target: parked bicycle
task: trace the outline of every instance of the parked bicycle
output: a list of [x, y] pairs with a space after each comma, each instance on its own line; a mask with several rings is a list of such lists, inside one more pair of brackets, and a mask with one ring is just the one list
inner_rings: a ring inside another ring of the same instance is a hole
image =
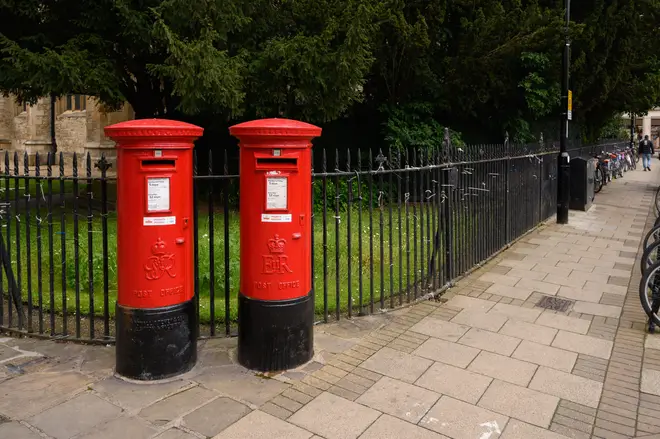
[[625, 150], [623, 150], [618, 153], [621, 166], [621, 169], [623, 173], [627, 172], [630, 168], [630, 162], [628, 161], [627, 154]]
[[[634, 149], [626, 147], [620, 150], [611, 152], [602, 151], [598, 154], [592, 156], [597, 160], [596, 167], [594, 171], [594, 193], [599, 193], [604, 186], [616, 179], [623, 178], [623, 173], [636, 169], [639, 158]], [[660, 205], [657, 207], [660, 209]]]
[[623, 178], [623, 166], [620, 153], [615, 151], [614, 153], [610, 153], [611, 161], [610, 159], [611, 172], [613, 179], [619, 178]]
[[628, 161], [629, 165], [629, 169], [636, 170], [639, 158], [640, 157], [636, 156], [636, 152], [634, 148], [627, 147], [625, 151], [626, 151], [626, 160]]
[[606, 176], [604, 168], [604, 163], [597, 154], [595, 157], [597, 160], [595, 169], [594, 174], [594, 193], [599, 193], [606, 182]]
[[611, 162], [611, 158], [609, 154], [603, 151], [601, 154], [596, 156], [599, 162], [599, 166], [601, 170], [603, 178], [603, 185], [607, 185], [608, 183], [612, 181]]
[[656, 326], [660, 325], [660, 318], [658, 314], [660, 310], [660, 186], [656, 191], [654, 205], [657, 218], [652, 229], [645, 236], [643, 242], [644, 253], [640, 262], [640, 269], [643, 275], [639, 287], [639, 292], [641, 304], [648, 317], [648, 332], [653, 334], [656, 330]]

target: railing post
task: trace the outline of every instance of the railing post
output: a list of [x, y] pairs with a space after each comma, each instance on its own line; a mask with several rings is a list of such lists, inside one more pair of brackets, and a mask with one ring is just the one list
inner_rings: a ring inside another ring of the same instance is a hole
[[[2, 235], [0, 233], [0, 259], [8, 280], [8, 288], [9, 296], [8, 305], [10, 309], [8, 312], [11, 316], [12, 299], [15, 307], [18, 319], [18, 328], [23, 329], [25, 317], [23, 306], [23, 302], [21, 298], [21, 291], [18, 286], [11, 263], [11, 259], [7, 251]], [[8, 326], [11, 326], [12, 323], [10, 319]], [[8, 242], [11, 240], [10, 236], [8, 236]]]
[[[200, 331], [199, 326], [199, 316], [200, 312], [199, 299], [199, 244], [198, 240], [199, 234], [199, 186], [197, 176], [199, 175], [198, 168], [198, 159], [196, 151], [192, 151], [192, 194], [193, 216], [193, 262], [194, 266], [193, 273], [193, 304], [196, 318], [196, 322], [193, 328], [191, 328], [194, 332], [193, 339], [198, 340]], [[214, 325], [213, 321], [211, 324]]]
[[[110, 337], [109, 291], [109, 276], [108, 253], [108, 211], [107, 206], [108, 202], [107, 189], [107, 171], [113, 166], [107, 160], [104, 153], [95, 165], [101, 172], [101, 205], [102, 227], [102, 243], [103, 265], [103, 281], [104, 303], [103, 307], [104, 313], [104, 337]], [[61, 162], [62, 164], [62, 157], [60, 157]]]
[[[452, 182], [453, 167], [444, 168], [443, 186], [446, 193], [444, 199], [445, 203], [444, 212], [444, 216], [446, 217], [444, 235], [445, 233], [445, 268], [449, 283], [454, 278], [453, 257], [454, 253], [453, 244], [453, 220], [452, 216], [453, 180]], [[445, 163], [451, 164], [451, 143], [449, 134], [449, 130], [445, 127], [444, 145], [445, 143]]]
[[538, 210], [538, 218], [537, 225], [541, 223], [543, 220], [542, 206], [543, 194], [543, 156], [537, 156], [538, 174], [537, 172], [538, 178], [538, 193], [539, 197]]
[[507, 245], [511, 242], [511, 235], [510, 231], [511, 227], [511, 220], [509, 212], [510, 200], [509, 201], [510, 183], [510, 144], [508, 132], [506, 134], [504, 148], [505, 146], [505, 154], [506, 158], [505, 163], [506, 168], [505, 171], [505, 213], [504, 211], [505, 219], [505, 240]]

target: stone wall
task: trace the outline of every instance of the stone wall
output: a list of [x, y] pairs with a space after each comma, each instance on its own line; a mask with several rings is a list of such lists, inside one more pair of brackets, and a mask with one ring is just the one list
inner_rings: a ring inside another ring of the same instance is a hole
[[[87, 96], [86, 109], [79, 111], [66, 110], [65, 98], [60, 100], [55, 104], [55, 133], [58, 150], [66, 154], [76, 153], [83, 154], [89, 153], [94, 157], [100, 157], [103, 153], [110, 158], [114, 158], [114, 143], [105, 137], [103, 131], [105, 126], [134, 118], [134, 113], [127, 103], [120, 111], [107, 113], [100, 110], [95, 99]], [[50, 150], [51, 142], [51, 103], [50, 98], [42, 98], [34, 105], [28, 106], [24, 112], [12, 96], [6, 97], [0, 95], [0, 150], [25, 151], [32, 155], [37, 152], [46, 152]]]
[[75, 112], [67, 111], [56, 117], [56, 139], [58, 150], [65, 153], [84, 153], [87, 137], [87, 126], [86, 112], [82, 111]]
[[39, 141], [46, 141], [50, 144], [51, 128], [50, 124], [51, 120], [51, 111], [50, 98], [44, 98], [46, 99], [41, 99], [34, 105], [29, 107], [27, 111], [28, 113], [28, 120], [32, 133], [32, 140]]
[[28, 117], [27, 112], [22, 112], [12, 118], [12, 131], [10, 139], [11, 141], [11, 149], [16, 150], [25, 150], [25, 142], [30, 139], [30, 132], [28, 124]]
[[13, 99], [0, 96], [0, 149], [6, 149], [11, 146], [12, 136], [13, 131], [14, 103]]

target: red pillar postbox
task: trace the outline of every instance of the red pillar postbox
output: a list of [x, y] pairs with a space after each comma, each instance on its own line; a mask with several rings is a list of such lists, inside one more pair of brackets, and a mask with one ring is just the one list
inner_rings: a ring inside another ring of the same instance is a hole
[[117, 234], [118, 294], [116, 309], [116, 371], [119, 375], [140, 380], [153, 380], [166, 378], [188, 371], [196, 362], [197, 319], [194, 299], [193, 256], [193, 193], [192, 158], [193, 142], [204, 133], [202, 128], [190, 124], [169, 120], [145, 119], [119, 123], [105, 128], [105, 134], [117, 143], [117, 207], [118, 219]]
[[242, 365], [251, 369], [270, 371], [289, 369], [309, 361], [313, 354], [314, 299], [312, 293], [311, 250], [311, 140], [321, 134], [321, 128], [306, 123], [284, 119], [265, 119], [238, 124], [230, 128], [230, 133], [240, 140], [240, 285], [238, 311], [238, 360]]

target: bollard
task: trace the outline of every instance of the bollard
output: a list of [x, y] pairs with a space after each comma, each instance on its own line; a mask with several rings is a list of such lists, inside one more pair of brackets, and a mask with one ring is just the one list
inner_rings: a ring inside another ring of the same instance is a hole
[[118, 217], [117, 236], [118, 288], [116, 311], [116, 374], [138, 380], [156, 380], [171, 377], [188, 371], [195, 365], [197, 353], [196, 343], [197, 323], [194, 295], [193, 260], [193, 193], [192, 158], [193, 142], [204, 133], [202, 128], [182, 122], [157, 119], [145, 119], [119, 123], [105, 128], [106, 135], [117, 143], [117, 211]]
[[240, 140], [240, 284], [238, 310], [238, 362], [247, 368], [263, 371], [274, 371], [294, 368], [310, 360], [313, 354], [314, 299], [312, 289], [311, 257], [311, 140], [321, 134], [321, 129], [306, 123], [284, 119], [264, 119], [244, 123], [230, 127], [230, 134]]

